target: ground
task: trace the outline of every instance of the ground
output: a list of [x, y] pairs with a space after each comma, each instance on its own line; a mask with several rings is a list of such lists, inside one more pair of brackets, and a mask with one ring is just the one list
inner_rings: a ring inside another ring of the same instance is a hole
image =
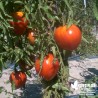
[[[72, 59], [70, 58], [68, 62], [69, 62], [69, 73], [70, 77], [69, 78], [69, 83], [72, 80], [76, 81], [77, 80], [79, 84], [85, 83], [85, 80], [90, 79], [95, 76], [98, 75], [98, 57], [90, 57], [82, 59], [79, 57], [75, 58], [77, 57], [73, 57]], [[32, 78], [30, 78], [28, 77], [27, 79], [25, 91], [23, 88], [22, 90], [20, 89], [14, 90], [14, 94], [15, 94], [14, 96], [19, 96], [19, 98], [41, 98], [42, 94], [41, 93], [42, 89], [42, 85], [37, 82], [37, 76], [34, 68], [31, 70], [32, 74]], [[3, 71], [3, 73], [0, 79], [0, 87], [4, 87], [4, 89], [9, 93], [5, 93], [4, 91], [0, 94], [0, 98], [13, 98], [11, 89], [11, 85], [9, 81], [8, 83], [9, 78], [9, 74], [13, 71], [13, 65], [11, 65], [10, 68], [7, 69]], [[71, 95], [76, 95], [80, 93], [81, 91], [78, 90], [80, 89], [73, 89]], [[14, 97], [16, 98], [18, 97]]]
[[[69, 72], [70, 76], [69, 78], [69, 82], [71, 80], [76, 81], [77, 80], [78, 81], [78, 85], [77, 86], [81, 84], [86, 84], [87, 85], [86, 81], [90, 80], [94, 77], [98, 76], [98, 58], [96, 55], [95, 57], [91, 57], [83, 59], [77, 58], [73, 60], [69, 60], [69, 70], [70, 68]], [[81, 92], [79, 88], [75, 88], [77, 89], [74, 89], [72, 94], [74, 95], [75, 94], [80, 94]], [[92, 85], [93, 84], [97, 86], [97, 85], [94, 81], [94, 84], [92, 81]], [[89, 86], [89, 83], [88, 84]]]

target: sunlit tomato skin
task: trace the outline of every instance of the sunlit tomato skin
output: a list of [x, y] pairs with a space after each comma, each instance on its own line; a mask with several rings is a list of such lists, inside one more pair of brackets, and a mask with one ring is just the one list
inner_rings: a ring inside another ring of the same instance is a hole
[[42, 63], [42, 66], [40, 66], [40, 59], [36, 59], [35, 64], [35, 68], [37, 73], [39, 73], [39, 76], [43, 77], [45, 80], [49, 81], [53, 79], [57, 74], [58, 71], [60, 67], [59, 62], [58, 60], [54, 58], [53, 54], [49, 53], [48, 55], [44, 57], [44, 59]]
[[16, 12], [12, 13], [12, 17], [18, 20], [22, 20], [21, 19], [24, 15], [25, 14], [21, 11]]
[[12, 72], [10, 75], [10, 82], [13, 83], [14, 83], [16, 89], [23, 87], [25, 85], [27, 78], [25, 73], [20, 71], [16, 71], [18, 72]]
[[33, 45], [35, 41], [35, 37], [33, 31], [32, 30], [28, 30], [27, 33], [27, 39], [29, 40], [30, 44], [32, 44]]
[[81, 42], [82, 36], [82, 34], [80, 30], [77, 26], [73, 24], [74, 25], [71, 25], [68, 29], [66, 25], [65, 26], [61, 26], [55, 29], [54, 36], [54, 38], [57, 44], [61, 49], [73, 51], [72, 50], [78, 49], [77, 48]]
[[24, 33], [26, 30], [28, 23], [28, 21], [25, 21], [24, 18], [20, 21], [18, 22], [11, 21], [9, 22], [12, 27], [14, 27], [14, 31], [16, 35], [20, 35], [24, 34]]

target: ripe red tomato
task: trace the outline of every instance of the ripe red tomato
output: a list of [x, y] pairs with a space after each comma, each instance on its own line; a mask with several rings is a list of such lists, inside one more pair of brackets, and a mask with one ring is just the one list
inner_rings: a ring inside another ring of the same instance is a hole
[[35, 63], [35, 67], [37, 74], [38, 72], [40, 76], [44, 78], [44, 79], [48, 81], [51, 80], [56, 76], [60, 66], [59, 63], [60, 62], [56, 59], [55, 59], [53, 54], [51, 53], [48, 54], [48, 55], [44, 57], [44, 59], [42, 63], [42, 66], [40, 66], [40, 59], [36, 59]]
[[25, 18], [22, 18], [21, 21], [16, 22], [12, 21], [10, 21], [10, 24], [13, 28], [14, 26], [14, 31], [16, 35], [22, 35], [26, 30], [28, 23], [27, 19], [26, 21]]
[[76, 49], [79, 45], [81, 41], [82, 35], [81, 31], [80, 30], [77, 26], [73, 24], [74, 25], [71, 25], [68, 29], [67, 26], [61, 26], [55, 29], [54, 36], [54, 38], [56, 42], [59, 47], [65, 50], [70, 50], [71, 51]]
[[32, 44], [33, 45], [35, 41], [35, 37], [33, 31], [29, 29], [27, 32], [27, 39], [29, 40], [30, 44]]
[[22, 71], [26, 71], [32, 69], [33, 67], [33, 65], [30, 65], [26, 64], [24, 60], [19, 60], [19, 66], [21, 70], [22, 68]]
[[20, 71], [16, 71], [18, 72], [12, 72], [10, 75], [10, 82], [13, 83], [14, 83], [16, 89], [17, 89], [25, 85], [27, 78], [25, 73]]

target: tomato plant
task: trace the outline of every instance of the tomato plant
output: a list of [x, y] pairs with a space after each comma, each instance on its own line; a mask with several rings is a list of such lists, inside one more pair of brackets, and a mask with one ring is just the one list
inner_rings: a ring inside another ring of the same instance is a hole
[[27, 78], [25, 73], [20, 71], [15, 71], [17, 72], [12, 72], [10, 75], [10, 82], [11, 82], [13, 86], [14, 84], [16, 89], [24, 86], [26, 82]]
[[[92, 5], [94, 1], [92, 0], [88, 0], [86, 8], [84, 7], [83, 0], [30, 0], [1, 0], [0, 3], [0, 47], [1, 45], [0, 52], [0, 66], [1, 72], [5, 66], [7, 61], [11, 61], [9, 62], [14, 63], [22, 70], [30, 72], [29, 69], [29, 65], [35, 65], [37, 73], [42, 77], [40, 80], [44, 86], [43, 91], [44, 91], [43, 95], [44, 97], [42, 98], [63, 98], [63, 96], [66, 92], [65, 88], [68, 85], [64, 85], [68, 82], [68, 56], [69, 52], [73, 52], [73, 54], [90, 53], [96, 51], [97, 54], [98, 50], [96, 49], [97, 45], [92, 43], [92, 48], [91, 48], [89, 43], [92, 39], [92, 35], [90, 34], [93, 24], [94, 16], [93, 18], [92, 9], [93, 9]], [[32, 61], [30, 57], [28, 57], [32, 55], [34, 55], [34, 57], [41, 57], [38, 59], [36, 59], [36, 62]], [[82, 41], [81, 42], [81, 37], [82, 35], [89, 39], [88, 42], [86, 39]], [[74, 24], [69, 27], [70, 26], [66, 26], [70, 24], [70, 23]], [[78, 25], [83, 30], [78, 29]], [[22, 35], [20, 36], [12, 36], [14, 35]], [[53, 54], [48, 53], [51, 51]], [[47, 80], [45, 83], [42, 81]], [[20, 60], [22, 60], [20, 64], [19, 63]], [[56, 27], [55, 32], [54, 31], [54, 27], [55, 29]], [[72, 50], [70, 51], [65, 51], [67, 50]], [[55, 58], [57, 56], [58, 60]], [[98, 15], [96, 15], [96, 19], [97, 17]], [[47, 65], [47, 61], [49, 62]], [[95, 15], [97, 12], [96, 10]], [[65, 26], [63, 25], [66, 24]], [[36, 38], [36, 43], [35, 41]], [[82, 30], [82, 34], [81, 33]]]
[[73, 24], [69, 27], [65, 26], [61, 26], [57, 28], [56, 29], [54, 33], [54, 38], [59, 47], [66, 50], [73, 50], [77, 49], [77, 48], [81, 41], [82, 35], [81, 31], [80, 30], [76, 25]]

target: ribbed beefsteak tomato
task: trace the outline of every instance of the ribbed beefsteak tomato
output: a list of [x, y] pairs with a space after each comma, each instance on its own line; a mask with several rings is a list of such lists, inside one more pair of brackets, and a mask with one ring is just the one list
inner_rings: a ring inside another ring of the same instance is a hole
[[71, 51], [76, 49], [79, 45], [81, 41], [82, 35], [81, 31], [80, 30], [76, 25], [72, 24], [68, 29], [66, 25], [65, 26], [61, 26], [55, 29], [54, 36], [54, 38], [56, 42], [59, 47], [65, 50], [70, 50]]
[[26, 21], [25, 18], [21, 18], [21, 21], [16, 22], [12, 21], [9, 22], [12, 27], [14, 27], [14, 31], [16, 35], [22, 35], [26, 30], [28, 23], [27, 19]]
[[13, 83], [14, 83], [16, 89], [17, 89], [25, 85], [27, 78], [25, 73], [20, 71], [16, 71], [18, 72], [12, 72], [10, 75], [10, 82]]
[[42, 66], [40, 66], [40, 59], [36, 59], [35, 64], [35, 68], [37, 73], [39, 73], [39, 76], [43, 77], [44, 79], [48, 81], [51, 80], [56, 76], [60, 66], [59, 63], [59, 62], [55, 57], [54, 59], [54, 55], [51, 53], [48, 54], [48, 55], [44, 57], [44, 59], [42, 63]]

